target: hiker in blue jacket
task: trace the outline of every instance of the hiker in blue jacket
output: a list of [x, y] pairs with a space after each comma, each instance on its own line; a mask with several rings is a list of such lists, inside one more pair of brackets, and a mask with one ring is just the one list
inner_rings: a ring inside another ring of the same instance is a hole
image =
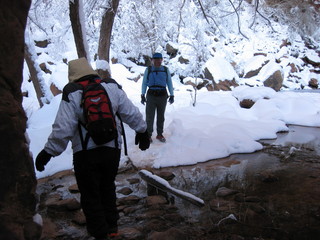
[[[81, 197], [81, 205], [86, 218], [87, 230], [97, 240], [105, 240], [112, 236], [117, 235], [118, 227], [117, 223], [119, 216], [116, 205], [115, 178], [118, 170], [121, 153], [121, 125], [120, 120], [116, 118], [117, 131], [119, 137], [104, 144], [97, 145], [90, 137], [85, 145], [81, 136], [86, 136], [87, 132], [86, 128], [80, 126], [78, 121], [85, 122], [83, 111], [81, 104], [83, 90], [81, 86], [78, 82], [84, 80], [99, 78], [98, 74], [95, 72], [85, 58], [69, 61], [69, 83], [64, 87], [62, 98], [56, 118], [52, 127], [52, 131], [44, 148], [37, 156], [35, 164], [38, 171], [43, 171], [51, 158], [60, 155], [67, 147], [70, 140], [72, 144], [74, 171]], [[150, 143], [148, 134], [146, 130], [147, 126], [138, 108], [134, 106], [120, 86], [113, 80], [110, 82], [103, 81], [101, 84], [105, 89], [111, 101], [113, 114], [118, 113], [122, 120], [130, 126], [136, 133], [135, 143], [141, 150], [145, 150], [149, 148]]]
[[[144, 104], [146, 103], [146, 116], [147, 130], [150, 137], [150, 141], [152, 141], [151, 137], [153, 132], [153, 128], [155, 115], [155, 112], [157, 112], [157, 116], [156, 127], [157, 134], [156, 139], [162, 142], [167, 141], [163, 135], [163, 129], [165, 117], [164, 116], [167, 103], [168, 95], [166, 88], [167, 86], [170, 94], [169, 101], [171, 105], [174, 101], [173, 86], [169, 69], [165, 66], [162, 66], [163, 57], [161, 53], [154, 53], [152, 59], [153, 65], [145, 69], [142, 85], [141, 103]], [[147, 96], [145, 96], [147, 90]]]

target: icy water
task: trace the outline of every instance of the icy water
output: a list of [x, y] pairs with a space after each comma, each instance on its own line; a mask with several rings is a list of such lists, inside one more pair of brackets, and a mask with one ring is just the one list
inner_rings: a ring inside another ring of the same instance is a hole
[[[154, 170], [154, 174], [158, 174], [162, 171], [166, 171], [173, 172], [176, 177], [170, 181], [171, 186], [194, 195], [202, 199], [206, 202], [215, 197], [215, 193], [219, 187], [224, 187], [240, 189], [254, 188], [254, 179], [261, 175], [271, 172], [277, 171], [283, 169], [283, 163], [280, 157], [259, 151], [254, 153], [246, 154], [235, 154], [223, 159], [218, 159], [190, 166], [184, 166]], [[300, 151], [300, 149], [309, 149], [320, 155], [320, 128], [296, 126], [289, 126], [289, 132], [283, 133], [279, 133], [277, 139], [269, 140], [262, 140], [261, 143], [285, 147], [289, 147], [289, 151], [283, 153], [284, 157], [292, 151]], [[182, 212], [184, 216], [190, 217], [191, 220], [197, 218], [197, 215], [204, 214], [202, 209], [184, 200], [175, 197], [175, 203]], [[142, 196], [146, 194], [146, 185], [143, 181], [134, 188], [134, 192]]]

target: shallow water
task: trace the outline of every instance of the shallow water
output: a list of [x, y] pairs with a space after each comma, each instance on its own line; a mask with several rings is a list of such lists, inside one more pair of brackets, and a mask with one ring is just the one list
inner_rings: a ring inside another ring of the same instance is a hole
[[[285, 167], [281, 159], [278, 157], [260, 151], [255, 153], [243, 154], [234, 154], [226, 158], [213, 160], [190, 166], [173, 167], [153, 170], [154, 174], [164, 171], [173, 172], [176, 177], [170, 181], [171, 186], [194, 195], [202, 199], [207, 203], [214, 197], [216, 192], [219, 187], [225, 187], [239, 189], [254, 189], [257, 177], [261, 175], [275, 172]], [[289, 131], [285, 133], [279, 133], [277, 139], [260, 141], [263, 143], [280, 146], [293, 147], [296, 149], [309, 149], [313, 150], [320, 156], [320, 128], [296, 126], [289, 126]], [[190, 221], [195, 220], [202, 216], [206, 210], [200, 208], [184, 200], [175, 197], [175, 203], [185, 217], [189, 217]], [[134, 192], [141, 196], [146, 195], [146, 184], [142, 181], [137, 187]]]
[[292, 146], [298, 148], [306, 148], [314, 150], [319, 156], [320, 154], [320, 128], [310, 127], [298, 126], [292, 125], [290, 126], [289, 127], [289, 132], [285, 133], [279, 133], [277, 139], [271, 140], [265, 140], [261, 141], [263, 142], [274, 145], [287, 146]]

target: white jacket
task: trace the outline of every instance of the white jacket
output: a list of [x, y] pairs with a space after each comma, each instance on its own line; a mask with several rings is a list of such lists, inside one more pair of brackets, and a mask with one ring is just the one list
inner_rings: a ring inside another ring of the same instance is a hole
[[[54, 123], [52, 127], [52, 131], [45, 146], [45, 151], [53, 156], [59, 156], [66, 148], [70, 140], [72, 143], [72, 148], [74, 153], [83, 150], [79, 133], [78, 124], [79, 120], [84, 123], [83, 110], [80, 106], [82, 95], [82, 87], [76, 83], [77, 80], [85, 78], [87, 76], [98, 76], [88, 63], [86, 59], [82, 58], [81, 59], [75, 60], [69, 62], [69, 79], [71, 82], [64, 87], [62, 99]], [[113, 112], [119, 114], [123, 122], [129, 125], [134, 130], [141, 133], [146, 131], [146, 124], [139, 110], [128, 98], [126, 94], [117, 83], [103, 83], [102, 84], [106, 90], [112, 104]], [[116, 118], [118, 133], [118, 147], [121, 148], [121, 142], [122, 144], [120, 121], [116, 116]], [[86, 149], [90, 149], [98, 147], [90, 138]], [[113, 140], [105, 144], [98, 146], [103, 146], [116, 147], [115, 140]], [[82, 126], [83, 136], [86, 136], [86, 131]]]

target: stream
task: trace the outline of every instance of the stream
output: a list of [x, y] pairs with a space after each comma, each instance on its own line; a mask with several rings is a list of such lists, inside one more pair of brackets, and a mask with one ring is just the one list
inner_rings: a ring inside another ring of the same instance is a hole
[[[287, 147], [287, 153], [285, 150], [281, 153], [281, 157], [260, 151], [246, 154], [234, 154], [225, 158], [212, 160], [194, 165], [188, 166], [172, 167], [152, 170], [154, 174], [164, 171], [174, 173], [175, 178], [169, 182], [172, 187], [192, 194], [202, 199], [206, 202], [215, 197], [216, 190], [222, 186], [230, 188], [243, 189], [245, 192], [247, 188], [254, 189], [255, 181], [258, 176], [264, 174], [278, 171], [286, 167], [282, 160], [292, 152], [304, 151], [304, 149], [310, 150], [318, 156], [320, 155], [320, 128], [291, 125], [288, 132], [277, 134], [277, 139], [267, 140], [260, 140], [262, 144], [279, 147]], [[182, 199], [175, 197], [175, 203], [181, 211], [181, 214], [192, 219], [197, 219], [199, 215], [203, 215], [203, 210]], [[147, 191], [147, 187], [145, 182], [142, 181], [133, 187], [134, 193], [139, 196], [145, 196]], [[125, 177], [126, 178], [139, 178], [138, 174], [136, 173]], [[118, 187], [121, 187], [122, 184], [118, 182]]]

